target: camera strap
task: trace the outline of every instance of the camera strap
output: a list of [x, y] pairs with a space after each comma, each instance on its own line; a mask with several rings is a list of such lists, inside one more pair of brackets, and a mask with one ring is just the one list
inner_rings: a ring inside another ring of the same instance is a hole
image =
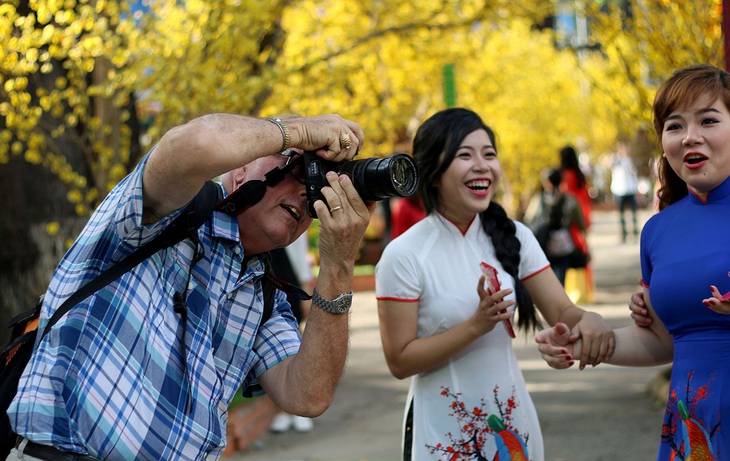
[[313, 297], [304, 290], [298, 286], [287, 282], [276, 276], [270, 269], [270, 263], [267, 258], [266, 263], [266, 268], [264, 277], [266, 282], [264, 286], [268, 285], [280, 290], [298, 300], [309, 300]]
[[223, 212], [232, 216], [236, 216], [249, 207], [254, 205], [260, 201], [265, 195], [267, 187], [272, 187], [284, 180], [285, 176], [289, 173], [299, 164], [295, 161], [288, 164], [282, 168], [276, 167], [266, 173], [264, 180], [252, 180], [243, 184], [236, 190], [217, 204], [214, 209]]
[[214, 209], [235, 217], [249, 207], [259, 202], [263, 197], [266, 191], [266, 186], [264, 181], [258, 180], [252, 180], [243, 184], [236, 190], [216, 204]]

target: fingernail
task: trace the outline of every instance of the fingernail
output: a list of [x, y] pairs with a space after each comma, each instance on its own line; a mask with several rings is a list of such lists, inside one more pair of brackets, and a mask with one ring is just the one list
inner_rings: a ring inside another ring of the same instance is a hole
[[568, 351], [565, 349], [561, 349], [561, 354], [568, 354]]
[[573, 359], [571, 355], [566, 355], [566, 360], [568, 360], [572, 361]]
[[574, 361], [570, 361], [569, 364], [569, 366], [573, 366], [574, 365]]

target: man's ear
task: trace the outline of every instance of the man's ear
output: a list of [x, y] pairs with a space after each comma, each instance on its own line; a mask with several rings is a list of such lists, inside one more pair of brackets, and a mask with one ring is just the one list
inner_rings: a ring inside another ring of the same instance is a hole
[[220, 178], [221, 182], [229, 195], [234, 192], [245, 182], [246, 174], [246, 167], [244, 166], [228, 172], [223, 174]]
[[246, 180], [247, 176], [247, 169], [246, 164], [232, 171], [232, 178], [233, 182], [234, 190], [241, 186]]

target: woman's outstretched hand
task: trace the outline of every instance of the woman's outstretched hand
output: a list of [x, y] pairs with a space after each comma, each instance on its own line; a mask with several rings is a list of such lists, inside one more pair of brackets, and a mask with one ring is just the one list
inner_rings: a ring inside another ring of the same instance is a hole
[[572, 335], [570, 330], [566, 324], [558, 322], [552, 327], [542, 330], [536, 334], [535, 339], [542, 357], [550, 367], [557, 369], [565, 369], [569, 368], [575, 363], [573, 357], [580, 355], [581, 343], [578, 337]]

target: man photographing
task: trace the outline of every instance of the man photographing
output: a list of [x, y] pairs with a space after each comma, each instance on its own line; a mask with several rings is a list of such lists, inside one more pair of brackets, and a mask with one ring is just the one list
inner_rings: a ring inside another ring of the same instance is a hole
[[[139, 165], [108, 194], [57, 268], [45, 296], [39, 331], [64, 300], [95, 276], [163, 231], [211, 178], [220, 177], [224, 196], [232, 195], [242, 184], [266, 179], [266, 174], [278, 168], [291, 173], [266, 188], [264, 195], [233, 215], [215, 210], [192, 238], [155, 254], [70, 310], [40, 342], [20, 381], [19, 390], [7, 413], [19, 438], [11, 459], [217, 459], [225, 447], [228, 403], [240, 387], [254, 396], [265, 391], [278, 407], [287, 412], [315, 418], [328, 408], [345, 364], [348, 340], [348, 316], [339, 314], [349, 308], [355, 257], [375, 204], [365, 205], [347, 176], [328, 171], [324, 199], [313, 204], [320, 221], [320, 269], [307, 328], [302, 338], [283, 292], [276, 291], [271, 317], [265, 319], [265, 252], [293, 243], [310, 225], [301, 173], [287, 167], [289, 147], [315, 152], [324, 160], [338, 162], [352, 159], [365, 139], [359, 124], [334, 115], [286, 119], [261, 119], [230, 114], [206, 115], [169, 131]], [[181, 316], [180, 303], [186, 308]]]

